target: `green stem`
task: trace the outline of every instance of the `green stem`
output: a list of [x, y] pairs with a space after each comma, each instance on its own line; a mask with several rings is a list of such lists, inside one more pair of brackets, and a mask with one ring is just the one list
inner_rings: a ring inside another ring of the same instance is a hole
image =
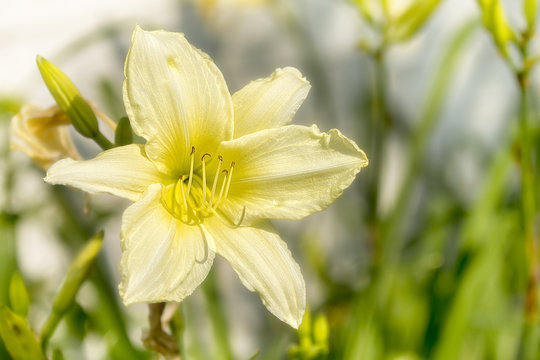
[[94, 140], [103, 150], [107, 150], [110, 149], [114, 147], [114, 144], [110, 141], [100, 132], [98, 132], [98, 135], [91, 139]]
[[63, 314], [59, 314], [53, 311], [49, 316], [42, 330], [41, 345], [42, 349], [44, 353], [46, 352], [48, 343], [50, 338], [53, 334], [56, 328], [60, 322], [63, 316]]
[[411, 197], [414, 193], [414, 188], [426, 151], [433, 130], [436, 124], [454, 74], [453, 70], [462, 54], [461, 50], [479, 24], [475, 20], [464, 25], [452, 40], [443, 56], [440, 64], [436, 69], [436, 76], [428, 91], [429, 96], [421, 115], [419, 125], [411, 139], [411, 152], [405, 167], [406, 171], [403, 184], [398, 195], [395, 206], [383, 224], [383, 240], [388, 249], [385, 249], [385, 263], [396, 263], [399, 259], [403, 244], [402, 226], [404, 222]]
[[385, 49], [381, 47], [373, 56], [373, 60], [374, 68], [372, 82], [373, 101], [371, 123], [372, 143], [370, 144], [371, 152], [369, 155], [370, 159], [370, 165], [367, 170], [370, 175], [370, 188], [368, 192], [370, 209], [370, 215], [372, 222], [376, 223], [378, 218], [377, 213], [380, 192], [379, 188], [382, 176], [381, 171], [381, 167], [384, 149], [384, 144], [386, 144], [386, 132], [392, 122], [390, 114], [388, 110], [388, 103], [386, 85], [386, 71], [384, 62], [385, 56]]
[[[112, 340], [109, 349], [112, 358], [143, 359], [147, 357], [146, 354], [135, 348], [131, 342], [127, 333], [125, 321], [121, 306], [114, 295], [117, 291], [116, 284], [113, 284], [111, 278], [108, 276], [109, 270], [103, 256], [99, 256], [96, 264], [94, 273], [91, 277], [92, 282], [96, 288], [98, 295], [99, 307], [99, 316], [96, 315], [93, 320], [97, 322], [98, 329], [102, 334], [109, 333], [115, 336], [107, 338]], [[72, 250], [78, 246], [91, 234], [95, 231], [92, 221], [85, 217], [80, 216], [80, 209], [75, 206], [69, 196], [69, 190], [62, 187], [53, 187], [54, 197], [63, 214], [62, 215], [69, 227], [66, 231], [70, 237], [64, 237], [66, 243]]]
[[522, 174], [521, 178], [522, 190], [522, 211], [524, 230], [524, 237], [529, 275], [525, 308], [525, 313], [527, 322], [532, 323], [536, 321], [538, 309], [537, 302], [538, 267], [536, 239], [534, 232], [535, 196], [533, 167], [532, 150], [528, 120], [527, 107], [527, 73], [520, 73], [518, 77], [521, 98], [520, 105], [520, 128], [519, 135], [521, 146], [521, 170]]
[[227, 325], [220, 300], [214, 273], [215, 272], [211, 271], [204, 282], [202, 287], [206, 300], [210, 317], [212, 324], [214, 339], [216, 347], [215, 359], [222, 359], [226, 360], [233, 359], [232, 353], [227, 336], [228, 332]]
[[538, 284], [540, 272], [534, 220], [536, 208], [535, 180], [533, 152], [533, 144], [531, 140], [528, 109], [528, 92], [529, 72], [531, 68], [527, 54], [529, 37], [524, 37], [522, 41], [518, 44], [524, 64], [522, 70], [514, 70], [520, 93], [519, 139], [520, 147], [521, 183], [521, 209], [523, 225], [523, 241], [525, 259], [528, 275], [524, 309], [524, 321], [518, 357], [524, 357], [529, 358], [528, 354], [536, 347], [538, 332], [537, 326], [538, 312]]

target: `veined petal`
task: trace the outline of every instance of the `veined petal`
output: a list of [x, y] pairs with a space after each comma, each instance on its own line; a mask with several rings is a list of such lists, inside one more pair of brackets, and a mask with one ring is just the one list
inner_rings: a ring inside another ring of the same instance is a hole
[[216, 252], [226, 258], [239, 276], [242, 282], [249, 290], [258, 292], [264, 304], [268, 310], [281, 320], [298, 329], [304, 312], [306, 303], [305, 294], [305, 284], [299, 267], [293, 258], [285, 243], [268, 222], [263, 222], [256, 227], [241, 227], [233, 229], [221, 222], [219, 218], [214, 217], [207, 220], [203, 226], [213, 237], [216, 247]]
[[232, 138], [233, 130], [233, 107], [228, 89], [221, 73], [209, 57], [201, 51], [190, 45], [182, 34], [163, 31], [147, 32], [138, 27], [134, 31], [131, 47], [125, 63], [124, 103], [134, 131], [148, 140], [147, 153], [149, 158], [156, 163], [160, 171], [173, 175], [189, 166], [189, 156], [192, 147], [212, 153], [220, 142]]
[[275, 70], [273, 74], [266, 78], [257, 80], [250, 83], [233, 95], [232, 99], [234, 106], [234, 139], [260, 130], [282, 126], [289, 123], [296, 112], [307, 96], [310, 88], [310, 84], [297, 69], [290, 67]]
[[367, 165], [368, 161], [363, 151], [359, 149], [355, 143], [344, 136], [335, 128], [326, 133], [321, 133], [315, 125], [309, 127], [290, 125], [278, 128], [265, 130], [223, 143], [219, 150], [223, 157], [234, 161], [235, 165], [230, 188], [228, 200], [220, 208], [235, 220], [245, 206], [247, 223], [255, 218], [267, 218], [298, 219], [323, 209], [333, 202], [354, 179], [356, 174]]
[[169, 181], [164, 175], [160, 174], [152, 162], [146, 156], [143, 145], [133, 144], [115, 148], [102, 152], [93, 159], [84, 161], [76, 161], [68, 158], [59, 161], [49, 168], [45, 181], [51, 184], [69, 185], [83, 190], [90, 193], [108, 193], [134, 201], [138, 200], [143, 192], [153, 183], [164, 183]]
[[153, 184], [141, 199], [129, 207], [123, 215], [121, 235], [122, 239], [122, 255], [120, 265], [122, 280], [120, 286], [120, 293], [126, 305], [141, 302], [154, 302], [181, 301], [193, 292], [196, 287], [205, 279], [211, 267], [215, 255], [213, 241], [205, 235], [201, 227], [187, 225], [177, 220], [163, 208], [160, 200], [162, 191], [160, 184]]

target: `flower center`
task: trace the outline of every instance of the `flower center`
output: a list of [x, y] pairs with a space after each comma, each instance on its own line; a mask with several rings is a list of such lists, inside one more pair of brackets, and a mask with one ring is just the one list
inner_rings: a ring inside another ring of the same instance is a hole
[[228, 195], [234, 168], [235, 162], [231, 162], [228, 168], [223, 169], [224, 160], [221, 155], [217, 155], [217, 164], [208, 165], [215, 160], [210, 153], [204, 153], [200, 158], [200, 164], [195, 163], [199, 160], [195, 153], [195, 149], [193, 146], [190, 156], [190, 167], [189, 174], [185, 174], [179, 177], [176, 182], [165, 187], [162, 196], [162, 202], [165, 208], [176, 218], [187, 224], [197, 224], [201, 222], [203, 218], [215, 214], [220, 205], [226, 200]]

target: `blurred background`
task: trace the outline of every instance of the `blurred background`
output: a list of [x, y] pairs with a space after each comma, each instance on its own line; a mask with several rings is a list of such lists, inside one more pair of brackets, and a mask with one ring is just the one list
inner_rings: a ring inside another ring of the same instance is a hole
[[[1, 137], [0, 184], [0, 303], [9, 304], [9, 288], [14, 270], [21, 274], [30, 298], [28, 324], [39, 334], [70, 262], [87, 238], [100, 229], [105, 229], [104, 245], [95, 268], [51, 340], [52, 347], [62, 349], [65, 359], [143, 359], [156, 357], [142, 346], [141, 334], [148, 327], [146, 305], [123, 306], [117, 293], [120, 219], [128, 203], [106, 194], [87, 198], [82, 192], [44, 184], [44, 172], [22, 153], [9, 151], [9, 121], [24, 103], [46, 107], [54, 104], [34, 62], [37, 53], [62, 68], [86, 98], [115, 120], [125, 115], [121, 95], [123, 65], [135, 23], [144, 28], [183, 32], [191, 43], [210, 55], [224, 75], [232, 94], [253, 79], [266, 77], [277, 67], [296, 66], [313, 85], [293, 123], [339, 129], [365, 151], [371, 164], [360, 173], [351, 187], [329, 209], [298, 222], [275, 222], [305, 275], [312, 324], [297, 333], [267, 312], [257, 296], [244, 288], [230, 266], [220, 258], [203, 286], [184, 302], [175, 321], [185, 359], [376, 359], [486, 359], [539, 358], [540, 331], [537, 321], [537, 287], [535, 235], [536, 210], [529, 223], [522, 211], [520, 105], [519, 68], [526, 68], [527, 56], [511, 45], [506, 55], [494, 29], [486, 26], [484, 1], [464, 0], [419, 1], [273, 0], [130, 1], [4, 0], [0, 17], [0, 103]], [[527, 90], [528, 135], [532, 145], [534, 171], [537, 160], [539, 79], [531, 65]], [[507, 25], [519, 36], [531, 23], [522, 8], [527, 1], [501, 1]], [[94, 157], [100, 149], [73, 132], [74, 141], [84, 158]], [[538, 48], [538, 36], [530, 36], [525, 43], [532, 60]], [[533, 241], [527, 243], [523, 224], [532, 224]], [[10, 357], [0, 345], [0, 359]]]

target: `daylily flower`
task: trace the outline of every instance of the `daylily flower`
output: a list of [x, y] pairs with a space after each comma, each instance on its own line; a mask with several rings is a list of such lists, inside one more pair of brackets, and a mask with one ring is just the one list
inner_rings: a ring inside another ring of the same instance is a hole
[[105, 151], [89, 161], [62, 160], [51, 167], [45, 180], [50, 183], [70, 185], [92, 193], [107, 192], [135, 202], [123, 214], [121, 232], [121, 276], [120, 293], [125, 303], [180, 301], [192, 293], [207, 275], [216, 253], [227, 259], [249, 290], [258, 292], [267, 308], [280, 319], [294, 327], [299, 326], [305, 307], [305, 285], [299, 267], [285, 244], [267, 219], [299, 219], [325, 208], [337, 198], [367, 163], [365, 155], [356, 145], [337, 130], [321, 133], [316, 126], [287, 125], [306, 96], [310, 86], [297, 69], [290, 68], [278, 69], [270, 77], [252, 82], [231, 97], [221, 73], [209, 57], [189, 44], [182, 34], [159, 31], [148, 32], [136, 27], [125, 65], [124, 102], [134, 132], [147, 140], [145, 145], [132, 144]]
[[58, 106], [54, 106], [44, 109], [34, 105], [24, 105], [18, 114], [13, 117], [10, 126], [10, 143], [12, 149], [21, 151], [31, 158], [34, 162], [45, 170], [58, 160], [69, 157], [76, 159], [82, 159], [73, 143], [68, 128], [70, 122], [66, 115], [60, 110]]
[[194, 0], [195, 4], [199, 7], [203, 14], [207, 16], [220, 10], [227, 8], [255, 7], [264, 5], [270, 2], [267, 0]]

